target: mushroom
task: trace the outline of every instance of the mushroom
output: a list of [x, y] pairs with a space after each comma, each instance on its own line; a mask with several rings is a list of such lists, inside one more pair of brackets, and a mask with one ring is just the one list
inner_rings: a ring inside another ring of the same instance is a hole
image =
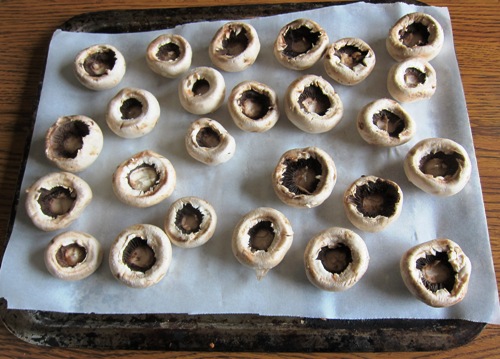
[[382, 230], [387, 226], [398, 218], [402, 210], [403, 198], [403, 194], [399, 186], [393, 181], [374, 176], [364, 176], [353, 182], [344, 194], [344, 208], [347, 216], [351, 223], [359, 229], [368, 232], [377, 232]]
[[430, 61], [439, 54], [443, 45], [444, 39], [443, 29], [439, 23], [430, 15], [419, 12], [414, 12], [401, 17], [393, 26], [390, 30], [386, 42], [386, 47], [390, 55], [397, 61], [403, 61], [410, 58], [414, 58], [418, 57]]
[[286, 204], [295, 207], [305, 207], [310, 208], [318, 206], [324, 202], [330, 195], [336, 182], [337, 177], [336, 168], [333, 160], [329, 154], [317, 147], [307, 147], [289, 150], [282, 155], [272, 175], [272, 181], [274, 190], [279, 199]]
[[109, 255], [109, 263], [110, 269], [114, 277], [129, 287], [138, 288], [145, 288], [157, 284], [166, 274], [170, 265], [172, 257], [172, 249], [171, 244], [166, 234], [159, 228], [153, 225], [147, 224], [137, 224], [128, 227], [121, 232], [112, 243]]
[[332, 79], [341, 84], [349, 86], [355, 85], [366, 79], [372, 71], [376, 62], [376, 57], [371, 47], [365, 42], [358, 38], [343, 38], [333, 43], [327, 47], [325, 55], [324, 66], [326, 72]]
[[448, 307], [456, 304], [463, 300], [468, 290], [469, 279], [471, 274], [471, 263], [469, 259], [462, 250], [458, 244], [449, 239], [443, 238], [439, 238], [415, 246], [407, 251], [402, 257], [400, 261], [400, 265], [401, 275], [406, 286], [411, 293], [420, 300], [430, 306], [435, 307]]
[[182, 36], [174, 34], [163, 34], [154, 39], [147, 47], [146, 56], [146, 60], [149, 67], [152, 71], [167, 78], [176, 78], [188, 70], [191, 65], [192, 57], [192, 49], [188, 41]]
[[306, 75], [300, 77], [291, 83], [286, 91], [284, 105], [286, 114], [289, 120], [297, 127], [303, 131], [310, 133], [322, 133], [330, 130], [338, 124], [343, 115], [343, 105], [341, 99], [330, 84], [320, 76], [312, 75]]
[[249, 212], [241, 218], [234, 230], [232, 238], [232, 251], [237, 260], [242, 264], [255, 269], [258, 280], [262, 279], [269, 271], [281, 262], [291, 246], [293, 239], [293, 233], [291, 225], [287, 218], [280, 212], [275, 209], [266, 207], [261, 207]]
[[428, 138], [417, 143], [408, 153], [404, 161], [404, 171], [409, 181], [422, 190], [428, 193], [440, 196], [451, 196], [461, 191], [469, 181], [472, 168], [470, 159], [465, 149], [459, 144], [449, 139], [441, 138]]
[[94, 273], [99, 267], [102, 261], [103, 251], [99, 241], [94, 237], [87, 233], [75, 231], [68, 231], [55, 236], [50, 242], [46, 249], [44, 259], [46, 267], [50, 274], [57, 278], [65, 280], [74, 281], [83, 279]]
[[45, 142], [45, 152], [48, 159], [54, 163], [62, 170], [73, 172], [78, 172], [83, 170], [92, 164], [98, 158], [103, 146], [103, 135], [101, 130], [97, 123], [88, 117], [81, 115], [74, 115], [61, 117], [50, 127], [46, 135]]
[[304, 70], [313, 66], [323, 55], [329, 41], [327, 33], [319, 24], [312, 20], [301, 18], [293, 21], [284, 26], [280, 31], [275, 41], [273, 51], [276, 58], [280, 64], [287, 68], [294, 70]]
[[124, 138], [136, 138], [141, 137], [151, 132], [155, 126], [160, 116], [160, 106], [155, 96], [146, 90], [134, 88], [124, 88], [114, 96], [108, 104], [106, 116], [106, 121], [110, 129], [117, 135]]
[[235, 86], [231, 92], [228, 101], [228, 106], [229, 112], [234, 122], [241, 130], [249, 132], [264, 132], [270, 129], [275, 125], [279, 118], [278, 100], [275, 91], [265, 84], [255, 81], [244, 81]]
[[236, 146], [234, 138], [230, 135], [220, 123], [215, 120], [208, 118], [200, 118], [191, 124], [185, 136], [185, 143], [187, 151], [191, 157], [202, 163], [213, 166], [226, 162], [232, 158], [235, 152]]
[[191, 70], [179, 83], [178, 90], [180, 103], [185, 110], [193, 114], [202, 115], [214, 112], [223, 104], [226, 88], [224, 78], [220, 72], [210, 67], [198, 67]]
[[383, 98], [371, 102], [362, 108], [357, 117], [357, 128], [360, 135], [367, 143], [379, 146], [390, 147], [402, 145], [412, 139], [416, 131], [416, 127], [411, 117], [400, 104], [393, 100]]
[[431, 64], [422, 59], [415, 58], [393, 65], [389, 71], [387, 81], [387, 87], [389, 92], [394, 99], [400, 102], [414, 102], [420, 100], [431, 98], [435, 93], [437, 85], [436, 73]]
[[305, 270], [307, 277], [312, 284], [321, 289], [329, 291], [343, 291], [348, 289], [355, 285], [365, 273], [368, 267], [370, 257], [365, 243], [361, 237], [349, 229], [333, 227], [323, 231], [308, 242], [305, 250], [304, 257]]
[[120, 51], [111, 45], [103, 44], [99, 44], [87, 48], [78, 53], [74, 62], [74, 70], [76, 77], [83, 86], [96, 91], [109, 89], [115, 87], [122, 79], [126, 70], [126, 63], [124, 58]]
[[176, 172], [171, 162], [166, 158], [150, 150], [145, 150], [134, 155], [120, 164], [115, 171], [113, 175], [112, 182], [114, 192], [119, 200], [128, 205], [141, 208], [153, 206], [159, 203], [171, 195], [176, 185]]
[[260, 43], [258, 35], [254, 27], [249, 24], [242, 22], [228, 22], [223, 25], [216, 33], [210, 43], [209, 48], [209, 56], [214, 65], [223, 70], [229, 72], [237, 72], [245, 70], [255, 62], [260, 50]]
[[206, 201], [198, 197], [191, 196], [181, 198], [174, 202], [170, 207], [164, 221], [164, 229], [170, 240], [174, 245], [185, 248], [192, 248], [200, 246], [204, 244], [211, 239], [215, 231], [217, 223], [217, 217], [214, 208]]
[[81, 178], [69, 172], [55, 172], [42, 177], [32, 184], [26, 191], [27, 195], [25, 205], [27, 213], [35, 226], [44, 231], [52, 231], [65, 228], [78, 218], [91, 201], [92, 197], [92, 191], [88, 184]]

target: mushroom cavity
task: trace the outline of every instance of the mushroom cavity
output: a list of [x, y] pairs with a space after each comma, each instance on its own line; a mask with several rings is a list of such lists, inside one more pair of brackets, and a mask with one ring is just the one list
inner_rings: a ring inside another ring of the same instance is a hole
[[191, 65], [192, 57], [192, 49], [188, 41], [183, 36], [172, 34], [163, 34], [154, 39], [148, 46], [146, 54], [146, 61], [151, 70], [160, 75], [169, 78], [176, 78], [188, 70]]
[[423, 59], [417, 58], [404, 61], [393, 65], [389, 71], [387, 81], [387, 87], [392, 97], [399, 102], [412, 102], [431, 98], [435, 93], [437, 85], [436, 73], [432, 65]]

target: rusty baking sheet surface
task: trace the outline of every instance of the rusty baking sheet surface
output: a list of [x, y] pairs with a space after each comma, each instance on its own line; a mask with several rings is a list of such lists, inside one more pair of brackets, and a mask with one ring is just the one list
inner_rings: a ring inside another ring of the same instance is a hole
[[[422, 351], [443, 350], [466, 344], [480, 333], [486, 324], [460, 320], [421, 320], [399, 319], [364, 320], [328, 320], [292, 317], [278, 317], [251, 315], [199, 315], [165, 314], [120, 315], [64, 313], [8, 309], [8, 304], [3, 298], [0, 302], [0, 315], [7, 328], [19, 338], [33, 344], [51, 346], [126, 349], [245, 351], [319, 352]], [[59, 28], [66, 31], [121, 33], [155, 30], [172, 27], [181, 24], [207, 20], [249, 18], [317, 8], [334, 5], [330, 3], [301, 3], [295, 4], [261, 5], [218, 7], [113, 11], [84, 14], [71, 19]], [[12, 212], [12, 226], [19, 196], [19, 189]], [[418, 2], [408, 1], [413, 4], [423, 4]], [[28, 156], [29, 142], [25, 154]], [[379, 3], [389, 1], [373, 1]]]

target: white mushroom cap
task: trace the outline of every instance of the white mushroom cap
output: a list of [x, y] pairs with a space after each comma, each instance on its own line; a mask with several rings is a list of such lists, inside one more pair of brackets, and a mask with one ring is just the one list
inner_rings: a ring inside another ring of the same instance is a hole
[[147, 150], [138, 153], [121, 163], [114, 172], [112, 181], [114, 193], [120, 201], [128, 205], [141, 208], [153, 206], [159, 203], [171, 195], [176, 185], [176, 172], [171, 162], [166, 158], [153, 151]]
[[217, 216], [215, 210], [209, 202], [197, 197], [191, 196], [181, 198], [174, 202], [170, 207], [164, 221], [164, 229], [170, 240], [174, 245], [185, 248], [192, 248], [200, 246], [204, 244], [211, 239], [215, 231], [217, 223]]
[[272, 175], [273, 189], [280, 200], [284, 203], [291, 206], [303, 208], [304, 207], [310, 208], [318, 206], [324, 202], [330, 195], [333, 189], [337, 179], [337, 174], [335, 164], [329, 154], [317, 147], [307, 147], [289, 150], [282, 155]]
[[179, 83], [178, 90], [180, 103], [185, 110], [196, 115], [202, 115], [214, 112], [222, 105], [225, 98], [225, 94], [226, 88], [224, 79], [221, 73], [215, 69], [208, 67], [198, 67], [191, 70]]
[[358, 38], [343, 38], [333, 43], [327, 47], [325, 55], [324, 66], [326, 72], [332, 79], [341, 84], [350, 86], [358, 84], [367, 78], [370, 74], [375, 66], [376, 60], [375, 54], [370, 46], [365, 42]]
[[436, 73], [431, 64], [422, 59], [415, 58], [393, 65], [389, 71], [387, 81], [387, 87], [389, 92], [394, 99], [400, 102], [412, 102], [431, 98], [436, 91], [437, 83]]
[[329, 291], [343, 291], [352, 287], [360, 280], [367, 270], [370, 258], [368, 250], [365, 243], [361, 237], [349, 229], [333, 227], [323, 231], [308, 242], [305, 250], [304, 257], [305, 270], [307, 277], [312, 284], [321, 289]]
[[[456, 304], [463, 300], [467, 292], [471, 271], [471, 263], [469, 259], [458, 245], [451, 240], [443, 238], [439, 238], [418, 245], [408, 250], [402, 257], [400, 261], [400, 268], [402, 277], [405, 284], [409, 291], [420, 300], [430, 306], [437, 307], [448, 307]], [[446, 285], [442, 282], [452, 280], [454, 282]], [[427, 282], [436, 288], [430, 287], [424, 283]]]
[[151, 70], [158, 74], [167, 78], [175, 78], [188, 70], [191, 65], [192, 57], [192, 49], [188, 41], [180, 35], [172, 34], [163, 34], [154, 39], [148, 46], [146, 53], [146, 61]]
[[57, 278], [71, 281], [84, 279], [92, 274], [98, 269], [102, 262], [103, 252], [102, 248], [98, 240], [94, 237], [87, 233], [74, 231], [68, 231], [55, 236], [50, 242], [46, 249], [44, 259], [46, 267], [50, 274]]
[[213, 166], [229, 161], [234, 155], [236, 148], [236, 144], [234, 139], [218, 121], [208, 118], [200, 118], [191, 124], [185, 136], [185, 143], [186, 149], [190, 156], [202, 163]]
[[422, 190], [428, 193], [440, 196], [451, 196], [461, 191], [469, 181], [471, 175], [472, 167], [470, 159], [465, 149], [459, 144], [449, 139], [439, 138], [428, 138], [417, 143], [408, 153], [404, 161], [404, 171], [409, 181]]
[[79, 82], [86, 87], [96, 91], [109, 89], [115, 87], [122, 79], [126, 70], [126, 63], [124, 58], [120, 51], [111, 45], [103, 44], [99, 44], [87, 48], [78, 53], [74, 62], [74, 71]]
[[287, 89], [284, 102], [285, 112], [289, 120], [297, 127], [303, 131], [310, 133], [322, 133], [330, 130], [339, 123], [343, 115], [343, 105], [341, 99], [330, 84], [320, 76], [312, 75], [306, 75], [300, 77], [291, 83]]
[[260, 280], [266, 275], [268, 271], [276, 266], [281, 262], [291, 246], [293, 239], [293, 233], [291, 225], [287, 218], [280, 212], [272, 208], [262, 207], [251, 211], [242, 217], [236, 226], [233, 233], [232, 240], [232, 251], [237, 260], [242, 264], [255, 269], [257, 277]]
[[110, 129], [117, 135], [124, 138], [136, 138], [141, 137], [151, 132], [154, 128], [160, 116], [160, 106], [155, 96], [146, 90], [134, 88], [124, 88], [115, 95], [110, 101], [107, 108], [106, 121]]
[[[153, 225], [147, 224], [137, 224], [126, 228], [117, 236], [111, 247], [109, 255], [109, 263], [110, 269], [114, 277], [126, 285], [135, 288], [146, 288], [158, 283], [166, 274], [172, 259], [172, 250], [170, 241], [164, 232], [159, 228]], [[136, 266], [131, 267], [130, 263]]]
[[98, 158], [103, 146], [103, 135], [101, 130], [97, 123], [88, 117], [81, 115], [61, 117], [51, 126], [47, 132], [45, 140], [45, 152], [48, 159], [53, 162], [62, 170], [73, 172], [78, 172], [83, 170], [92, 164]]
[[374, 176], [362, 176], [351, 185], [344, 193], [344, 208], [347, 216], [351, 223], [359, 229], [368, 232], [377, 232], [382, 230], [391, 223], [395, 221], [400, 215], [403, 203], [403, 194], [399, 186], [393, 181]]
[[209, 56], [214, 65], [222, 70], [229, 72], [236, 72], [243, 71], [254, 63], [260, 51], [260, 43], [258, 35], [254, 27], [249, 24], [242, 22], [228, 22], [221, 27], [216, 33], [210, 43], [209, 48]]
[[234, 122], [241, 130], [249, 132], [264, 132], [270, 129], [275, 125], [279, 118], [278, 100], [275, 91], [265, 84], [255, 81], [244, 81], [235, 86], [231, 92], [228, 101], [228, 106], [229, 112]]
[[300, 18], [289, 23], [281, 29], [275, 41], [273, 51], [276, 58], [280, 64], [287, 68], [294, 70], [304, 70], [313, 66], [322, 56], [328, 44], [329, 40], [327, 33], [319, 24], [312, 20], [308, 19]]
[[429, 61], [438, 55], [444, 43], [444, 34], [441, 25], [430, 15], [419, 12], [415, 12], [406, 15], [400, 18], [393, 26], [390, 30], [386, 42], [386, 47], [390, 55], [397, 61], [403, 61], [407, 59], [419, 57]]
[[383, 98], [371, 102], [362, 108], [357, 117], [357, 128], [360, 135], [367, 143], [380, 146], [389, 147], [402, 145], [412, 139], [416, 131], [416, 126], [410, 115], [404, 109], [400, 104], [393, 100]]
[[92, 191], [88, 184], [81, 178], [69, 172], [55, 172], [42, 177], [30, 186], [26, 191], [27, 195], [25, 205], [27, 213], [35, 226], [44, 231], [52, 231], [64, 228], [69, 225], [80, 216], [92, 199]]

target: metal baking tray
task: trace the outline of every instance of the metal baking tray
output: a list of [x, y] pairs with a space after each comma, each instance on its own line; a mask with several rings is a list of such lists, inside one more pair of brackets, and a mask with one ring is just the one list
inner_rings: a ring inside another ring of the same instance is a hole
[[[124, 349], [213, 351], [345, 352], [402, 351], [423, 351], [444, 350], [463, 345], [471, 341], [482, 331], [486, 324], [462, 320], [424, 320], [402, 319], [352, 320], [321, 319], [233, 314], [201, 315], [173, 314], [140, 314], [134, 315], [65, 313], [30, 310], [9, 310], [7, 301], [0, 298], [0, 317], [6, 326], [14, 335], [27, 342], [43, 346]], [[177, 25], [207, 20], [247, 18], [314, 9], [343, 3], [322, 2], [285, 4], [228, 6], [107, 11], [82, 14], [66, 21], [59, 28], [66, 31], [82, 32], [123, 33], [154, 30], [173, 27]], [[12, 230], [21, 188], [17, 188], [7, 235], [7, 242]], [[31, 139], [30, 137], [26, 146], [23, 169], [27, 160]], [[416, 1], [406, 1], [412, 4], [425, 5]], [[386, 3], [391, 1], [367, 1], [375, 3]], [[19, 187], [24, 173], [21, 169]]]

